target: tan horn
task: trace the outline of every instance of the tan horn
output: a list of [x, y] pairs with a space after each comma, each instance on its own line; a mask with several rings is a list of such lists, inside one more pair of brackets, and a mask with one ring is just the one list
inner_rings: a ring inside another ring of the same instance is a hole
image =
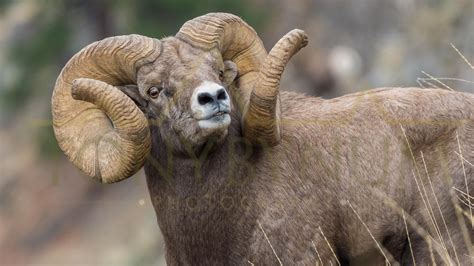
[[160, 40], [137, 35], [123, 36], [111, 37], [91, 44], [84, 48], [71, 58], [58, 77], [52, 97], [52, 111], [54, 132], [59, 145], [67, 156], [80, 170], [104, 183], [117, 182], [134, 174], [142, 167], [150, 149], [151, 141], [147, 119], [130, 98], [114, 86], [129, 84], [136, 84], [136, 73], [140, 67], [156, 60], [160, 53]]
[[249, 99], [242, 118], [243, 135], [253, 142], [271, 146], [277, 145], [281, 138], [280, 119], [281, 115], [279, 93], [279, 85], [282, 74], [286, 65], [293, 55], [308, 44], [308, 38], [305, 32], [301, 30], [296, 29], [291, 31], [281, 38], [270, 52], [261, 67], [260, 72]]

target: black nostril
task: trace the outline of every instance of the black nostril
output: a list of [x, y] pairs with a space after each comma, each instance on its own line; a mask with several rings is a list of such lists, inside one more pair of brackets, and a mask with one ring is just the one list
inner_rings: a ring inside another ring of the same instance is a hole
[[212, 96], [208, 93], [200, 93], [198, 96], [198, 100], [199, 104], [204, 105], [213, 101], [213, 100]]
[[217, 99], [219, 100], [223, 100], [227, 99], [227, 94], [224, 89], [220, 89], [219, 91], [218, 89], [217, 95]]

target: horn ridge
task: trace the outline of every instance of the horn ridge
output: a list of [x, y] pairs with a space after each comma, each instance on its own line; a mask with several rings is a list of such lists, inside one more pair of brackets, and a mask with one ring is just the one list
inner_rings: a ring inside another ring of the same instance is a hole
[[147, 119], [130, 98], [114, 86], [135, 83], [138, 69], [142, 66], [155, 61], [161, 53], [161, 44], [159, 40], [139, 35], [124, 35], [104, 39], [93, 43], [87, 46], [73, 56], [62, 70], [57, 80], [52, 97], [53, 128], [59, 145], [69, 159], [81, 170], [88, 175], [104, 183], [117, 182], [132, 175], [141, 168], [151, 147], [151, 139]]
[[291, 31], [281, 38], [269, 53], [261, 67], [257, 80], [252, 91], [242, 119], [243, 135], [253, 142], [272, 146], [276, 145], [280, 142], [281, 136], [280, 119], [281, 115], [279, 93], [279, 87], [281, 76], [286, 65], [293, 55], [297, 53], [302, 48], [306, 46], [308, 42], [308, 38], [305, 32], [297, 29]]

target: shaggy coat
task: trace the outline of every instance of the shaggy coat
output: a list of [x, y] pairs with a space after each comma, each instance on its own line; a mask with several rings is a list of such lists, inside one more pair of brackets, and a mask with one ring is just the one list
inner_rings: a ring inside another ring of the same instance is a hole
[[[328, 100], [287, 92], [281, 92], [282, 120], [282, 143], [275, 147], [252, 147], [241, 137], [238, 112], [232, 112], [232, 123], [227, 137], [221, 145], [208, 145], [199, 153], [186, 156], [173, 156], [172, 147], [167, 146], [155, 127], [152, 131], [153, 141], [152, 155], [145, 167], [150, 194], [165, 241], [167, 262], [172, 265], [193, 264], [278, 264], [307, 264], [322, 263], [381, 264], [386, 259], [408, 265], [413, 263], [413, 257], [418, 265], [431, 264], [431, 253], [440, 262], [440, 255], [461, 263], [469, 261], [468, 252], [452, 202], [459, 205], [452, 195], [452, 186], [464, 191], [473, 189], [472, 168], [466, 161], [473, 161], [472, 148], [474, 95], [435, 89], [399, 88], [372, 90]], [[433, 214], [449, 256], [443, 250], [432, 218]], [[431, 234], [435, 251], [430, 252], [425, 239], [427, 234]], [[411, 240], [412, 258], [405, 223]], [[460, 158], [460, 152], [465, 157], [464, 164]]]

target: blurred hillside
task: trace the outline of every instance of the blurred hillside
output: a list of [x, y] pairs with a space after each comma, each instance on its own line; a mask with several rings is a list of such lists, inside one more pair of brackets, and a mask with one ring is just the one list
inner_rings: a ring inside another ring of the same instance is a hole
[[441, 80], [447, 85], [457, 90], [474, 92], [474, 72], [449, 44], [454, 44], [470, 61], [474, 62], [474, 1], [470, 0], [311, 0], [286, 1], [282, 0], [209, 0], [203, 1], [181, 0], [110, 1], [76, 0], [0, 0], [0, 265], [34, 265], [38, 264], [79, 265], [150, 265], [163, 264], [163, 244], [148, 194], [143, 173], [118, 184], [103, 186], [84, 176], [67, 161], [56, 145], [50, 122], [50, 99], [55, 80], [61, 69], [70, 57], [85, 45], [108, 36], [136, 33], [159, 38], [174, 34], [186, 20], [210, 12], [230, 12], [240, 16], [256, 29], [268, 50], [285, 33], [294, 28], [304, 29], [310, 35], [310, 44], [295, 57], [287, 68], [282, 83], [282, 89], [294, 90], [317, 96], [332, 97], [369, 88], [388, 86], [444, 86], [438, 82], [430, 79], [428, 75], [440, 78], [456, 78], [468, 81]]

